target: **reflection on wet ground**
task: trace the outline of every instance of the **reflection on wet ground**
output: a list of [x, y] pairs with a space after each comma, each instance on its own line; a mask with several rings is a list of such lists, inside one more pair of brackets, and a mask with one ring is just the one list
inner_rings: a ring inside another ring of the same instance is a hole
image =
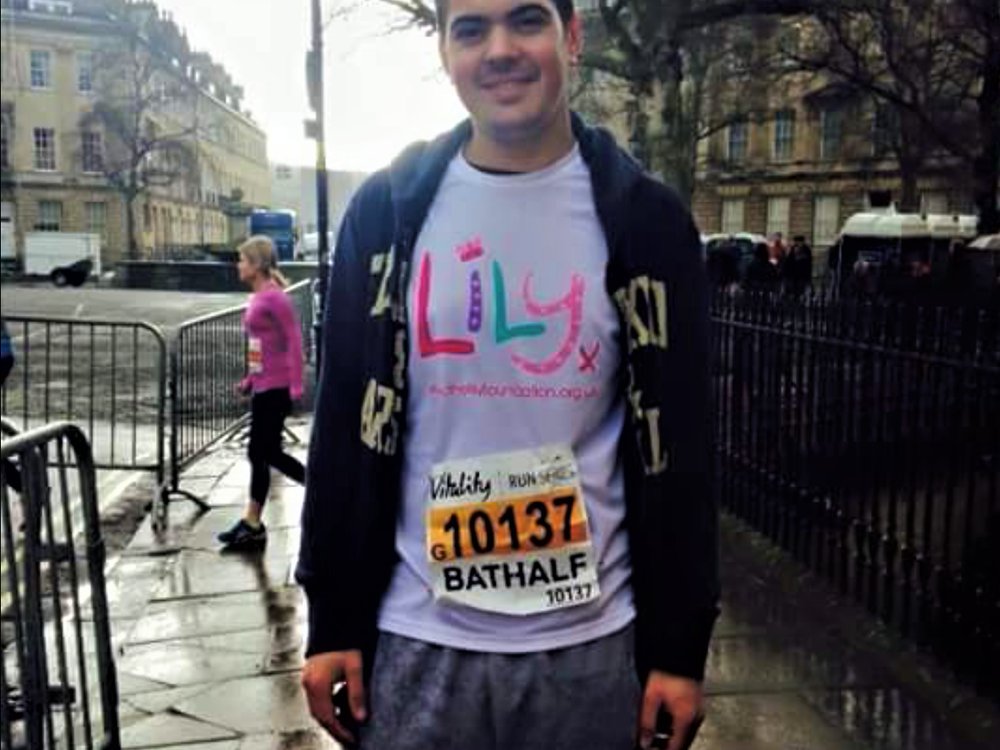
[[[208, 498], [213, 508], [200, 516], [181, 502], [170, 509], [170, 529], [159, 537], [145, 524], [110, 573], [109, 592], [113, 609], [124, 748], [182, 747], [191, 750], [330, 750], [339, 746], [323, 735], [310, 720], [298, 682], [306, 627], [304, 598], [291, 577], [298, 545], [302, 490], [279, 479], [265, 515], [270, 539], [263, 554], [226, 555], [219, 552], [213, 536], [231, 522], [244, 499], [248, 472], [239, 449], [229, 446], [214, 453], [191, 469], [192, 485]], [[962, 689], [901, 678], [898, 655], [850, 637], [837, 612], [847, 609], [802, 575], [791, 583], [773, 575], [773, 559], [761, 563], [758, 545], [728, 520], [724, 525], [724, 607], [710, 651], [707, 686], [709, 717], [694, 748], [698, 750], [971, 750], [1000, 746], [986, 724], [970, 727], [971, 706], [982, 704]], [[997, 717], [987, 710], [975, 716]]]

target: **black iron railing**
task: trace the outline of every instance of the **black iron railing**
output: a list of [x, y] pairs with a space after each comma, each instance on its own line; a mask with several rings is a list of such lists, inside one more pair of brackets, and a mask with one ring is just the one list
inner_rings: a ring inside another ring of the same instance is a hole
[[57, 423], [8, 438], [9, 425], [4, 425], [5, 440], [0, 445], [0, 532], [2, 536], [2, 653], [0, 657], [0, 743], [5, 750], [79, 748], [119, 749], [118, 697], [104, 576], [105, 550], [99, 526], [95, 466], [88, 441], [81, 430], [67, 423]]
[[713, 309], [717, 449], [722, 469], [722, 505], [752, 525], [901, 632], [946, 654], [960, 666], [974, 671], [988, 690], [1000, 689], [1000, 419], [1000, 360], [996, 311], [924, 309], [888, 304], [783, 300], [753, 295], [715, 298]]

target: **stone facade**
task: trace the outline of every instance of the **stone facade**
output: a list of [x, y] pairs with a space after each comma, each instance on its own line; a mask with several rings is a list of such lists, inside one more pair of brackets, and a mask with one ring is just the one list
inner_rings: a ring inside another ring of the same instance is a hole
[[[730, 230], [766, 234], [777, 230], [788, 236], [802, 235], [822, 254], [849, 215], [870, 207], [901, 203], [902, 187], [898, 167], [880, 134], [878, 116], [873, 106], [835, 85], [808, 74], [782, 72], [780, 68], [765, 75], [710, 75], [706, 80], [701, 126], [724, 124], [698, 143], [695, 177], [690, 203], [697, 224], [704, 235]], [[933, 156], [928, 159], [916, 183], [920, 206], [905, 207], [935, 213], [971, 213], [974, 208], [967, 177], [944, 157]], [[629, 91], [624, 85], [600, 73], [588, 72], [573, 105], [612, 131], [626, 147], [632, 129]], [[792, 30], [797, 40], [810, 33], [805, 23], [792, 18], [786, 25], [771, 25], [766, 35], [754, 37], [754, 44], [767, 46]], [[662, 103], [655, 92], [645, 104], [650, 137], [661, 137], [658, 113]], [[591, 15], [587, 23], [588, 43], [603, 44], [601, 20]], [[742, 133], [735, 132], [739, 126], [725, 125], [736, 112], [746, 112]]]
[[[13, 224], [12, 243], [18, 256], [23, 253], [25, 233], [38, 229], [100, 233], [104, 265], [120, 260], [127, 245], [124, 201], [99, 171], [86, 164], [82, 118], [99, 101], [99, 82], [126, 74], [100, 69], [110, 57], [105, 51], [121, 45], [115, 27], [106, 17], [101, 2], [74, 0], [70, 14], [52, 4], [6, 0], [2, 3], [2, 109], [4, 165], [0, 177], [0, 197]], [[172, 248], [229, 242], [231, 231], [230, 210], [270, 205], [270, 184], [264, 132], [231, 99], [221, 98], [191, 69], [185, 74], [164, 66], [157, 69], [155, 82], [184, 91], [176, 103], [155, 112], [156, 126], [164, 132], [183, 132], [197, 166], [169, 185], [151, 187], [134, 202], [137, 241], [143, 254]], [[39, 128], [53, 135], [51, 162], [39, 161]], [[135, 5], [157, 14], [155, 4]], [[107, 149], [106, 134], [101, 133], [101, 148]], [[57, 225], [51, 222], [54, 212], [59, 215]]]

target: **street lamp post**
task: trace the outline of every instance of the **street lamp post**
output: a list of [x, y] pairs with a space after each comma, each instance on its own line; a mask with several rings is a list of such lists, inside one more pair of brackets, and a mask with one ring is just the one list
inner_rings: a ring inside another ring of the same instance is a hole
[[317, 304], [314, 308], [315, 371], [318, 379], [321, 368], [322, 356], [322, 312], [325, 308], [329, 270], [329, 209], [325, 146], [323, 52], [321, 0], [311, 0], [312, 48], [307, 54], [306, 67], [309, 99], [315, 118], [305, 124], [307, 135], [316, 141], [316, 183], [318, 250], [318, 277], [316, 287]]

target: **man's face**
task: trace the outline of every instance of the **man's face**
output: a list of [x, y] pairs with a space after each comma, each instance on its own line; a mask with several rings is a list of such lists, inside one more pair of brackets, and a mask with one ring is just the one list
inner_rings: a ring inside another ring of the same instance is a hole
[[567, 86], [569, 67], [581, 49], [580, 21], [575, 16], [566, 27], [551, 0], [450, 0], [449, 13], [439, 41], [442, 60], [462, 101], [479, 129], [489, 137], [500, 142], [524, 142], [538, 136], [568, 109]]

